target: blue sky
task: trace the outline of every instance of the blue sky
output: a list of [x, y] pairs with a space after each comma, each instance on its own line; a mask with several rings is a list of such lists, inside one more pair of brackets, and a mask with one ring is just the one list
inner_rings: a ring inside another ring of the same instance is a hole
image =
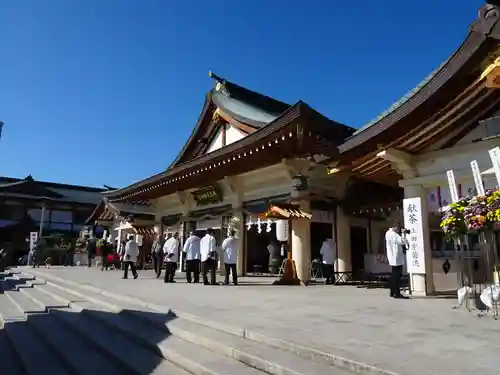
[[431, 0], [408, 1], [296, 0], [191, 0], [177, 1], [155, 0], [0, 0], [0, 118], [5, 124], [0, 145], [0, 176], [23, 177], [31, 173], [35, 179], [65, 183], [121, 187], [164, 170], [174, 158], [187, 139], [201, 111], [205, 94], [213, 85], [207, 74], [209, 69], [231, 81], [290, 103], [301, 99], [333, 120], [358, 127], [375, 117], [419, 82], [453, 52], [465, 38], [469, 26], [483, 2], [478, 0], [452, 2]]

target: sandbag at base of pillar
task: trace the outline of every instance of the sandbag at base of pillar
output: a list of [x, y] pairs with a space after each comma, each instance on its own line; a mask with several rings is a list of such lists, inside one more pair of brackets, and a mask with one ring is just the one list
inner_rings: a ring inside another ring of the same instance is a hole
[[296, 266], [294, 261], [290, 259], [286, 259], [284, 263], [282, 276], [273, 282], [273, 285], [301, 285], [301, 281], [298, 279], [297, 275]]

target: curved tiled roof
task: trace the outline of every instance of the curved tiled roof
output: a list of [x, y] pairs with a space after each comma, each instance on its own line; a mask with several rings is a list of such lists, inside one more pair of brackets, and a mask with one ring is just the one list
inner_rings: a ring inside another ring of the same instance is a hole
[[378, 149], [380, 144], [387, 144], [390, 140], [403, 134], [421, 121], [438, 106], [442, 108], [442, 103], [453, 99], [471, 83], [471, 72], [474, 67], [479, 67], [490, 54], [498, 49], [500, 37], [500, 7], [489, 4], [485, 4], [479, 11], [479, 16], [470, 26], [466, 38], [459, 48], [445, 61], [418, 85], [375, 119], [361, 128], [339, 146], [339, 150], [347, 164], [360, 157]]
[[355, 132], [354, 131], [353, 136], [357, 135], [381, 120], [400, 107], [408, 101], [414, 96], [418, 94], [422, 88], [426, 86], [434, 77], [436, 77], [440, 70], [444, 68], [451, 58], [449, 57], [435, 69], [415, 87], [384, 111], [377, 117], [361, 127]]

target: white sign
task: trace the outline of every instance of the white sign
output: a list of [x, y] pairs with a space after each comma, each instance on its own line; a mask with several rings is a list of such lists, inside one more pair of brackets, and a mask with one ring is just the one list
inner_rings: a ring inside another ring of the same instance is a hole
[[497, 184], [500, 185], [500, 147], [496, 147], [488, 151], [492, 162], [494, 170], [495, 175], [497, 180]]
[[470, 162], [470, 163], [474, 179], [475, 187], [476, 187], [477, 195], [481, 196], [485, 196], [485, 191], [481, 175], [478, 164], [476, 160], [474, 160]]
[[448, 170], [447, 173], [448, 183], [452, 200], [453, 203], [458, 201], [459, 199], [458, 194], [457, 187], [453, 170]]
[[418, 197], [414, 198], [403, 199], [404, 219], [405, 228], [411, 232], [405, 236], [409, 242], [409, 247], [406, 253], [407, 265], [407, 269], [410, 274], [425, 274], [424, 240], [423, 235], [422, 210], [421, 198]]
[[38, 232], [30, 232], [30, 250], [33, 250], [38, 240]]

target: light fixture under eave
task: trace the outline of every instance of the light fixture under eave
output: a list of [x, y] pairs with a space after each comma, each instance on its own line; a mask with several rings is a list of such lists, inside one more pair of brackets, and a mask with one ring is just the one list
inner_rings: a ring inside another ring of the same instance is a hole
[[500, 57], [497, 57], [494, 62], [487, 67], [483, 72], [480, 77], [480, 80], [485, 79], [486, 79], [486, 87], [491, 88], [500, 88]]
[[328, 168], [327, 173], [328, 175], [332, 175], [337, 173], [340, 172], [341, 169], [336, 167], [331, 167], [333, 168]]

